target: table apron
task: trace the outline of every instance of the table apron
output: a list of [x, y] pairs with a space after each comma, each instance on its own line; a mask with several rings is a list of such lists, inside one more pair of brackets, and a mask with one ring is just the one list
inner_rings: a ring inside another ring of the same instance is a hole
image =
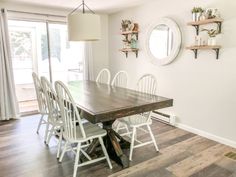
[[94, 115], [83, 110], [81, 110], [81, 116], [93, 123], [105, 122], [110, 121], [127, 116], [133, 115], [146, 112], [164, 108], [173, 106], [173, 100], [166, 100], [168, 101], [164, 101], [156, 103], [152, 103], [144, 106], [140, 106], [129, 108], [113, 111], [103, 113], [95, 115]]

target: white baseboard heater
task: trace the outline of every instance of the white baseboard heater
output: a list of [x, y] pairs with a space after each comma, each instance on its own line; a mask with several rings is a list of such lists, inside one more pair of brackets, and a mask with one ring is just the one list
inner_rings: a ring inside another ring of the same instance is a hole
[[172, 114], [167, 113], [163, 113], [158, 110], [154, 110], [156, 111], [153, 111], [152, 118], [154, 119], [170, 125], [175, 126], [176, 118], [176, 116]]

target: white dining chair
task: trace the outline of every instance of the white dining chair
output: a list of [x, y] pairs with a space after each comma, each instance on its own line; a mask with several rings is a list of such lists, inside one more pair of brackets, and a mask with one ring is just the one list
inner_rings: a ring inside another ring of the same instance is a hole
[[116, 73], [111, 83], [112, 86], [114, 86], [126, 88], [128, 83], [128, 73], [125, 71], [120, 71]]
[[[132, 160], [133, 150], [136, 148], [144, 146], [152, 143], [155, 147], [156, 151], [159, 151], [155, 138], [150, 127], [152, 123], [151, 114], [153, 112], [147, 112], [145, 113], [139, 114], [119, 119], [118, 118], [119, 123], [126, 124], [126, 125], [131, 131], [124, 134], [125, 135], [130, 134], [131, 140], [129, 159], [130, 161]], [[145, 74], [138, 80], [137, 85], [137, 91], [148, 94], [152, 95], [156, 93], [157, 83], [156, 79], [153, 75], [149, 74]], [[137, 139], [137, 130], [139, 130], [150, 134], [151, 140], [152, 141], [142, 142]], [[144, 127], [147, 127], [147, 130], [144, 129]], [[137, 145], [134, 143], [137, 142]]]
[[[62, 135], [65, 141], [64, 147], [60, 157], [59, 162], [61, 162], [64, 156], [65, 152], [70, 151], [75, 152], [76, 155], [75, 158], [73, 177], [76, 177], [77, 172], [77, 168], [86, 165], [90, 164], [106, 159], [111, 170], [112, 168], [111, 163], [103, 141], [103, 137], [107, 135], [106, 131], [95, 124], [89, 123], [91, 122], [82, 123], [77, 107], [68, 89], [65, 84], [60, 81], [56, 81], [55, 86], [56, 92], [58, 96], [60, 111], [64, 126], [64, 130]], [[98, 139], [101, 145], [104, 155], [104, 157], [100, 157], [96, 159], [92, 159], [85, 151], [84, 149], [88, 146], [87, 142], [95, 139]], [[84, 155], [88, 160], [88, 161], [80, 163], [79, 161], [80, 157], [80, 153]], [[72, 147], [72, 144], [77, 144], [77, 147], [75, 148]]]
[[[128, 73], [125, 71], [120, 71], [116, 73], [111, 83], [112, 86], [127, 88], [128, 82]], [[116, 132], [119, 132], [120, 130], [125, 129], [127, 133], [128, 132], [129, 132], [127, 125], [122, 123], [118, 121], [115, 121], [112, 126], [113, 126], [113, 130], [114, 128]]]
[[59, 137], [60, 137], [58, 143], [57, 158], [59, 158], [61, 146], [61, 140], [62, 142], [61, 136], [63, 129], [63, 123], [60, 115], [58, 101], [57, 96], [51, 84], [47, 79], [46, 77], [41, 77], [41, 81], [44, 95], [45, 95], [47, 108], [48, 112], [48, 122], [46, 128], [46, 134], [47, 138], [46, 139], [46, 144], [48, 145], [50, 142], [52, 136], [55, 135]]
[[[35, 89], [36, 93], [37, 99], [38, 104], [39, 112], [41, 115], [38, 125], [37, 130], [37, 132], [38, 134], [41, 127], [41, 125], [46, 124], [46, 126], [48, 122], [47, 118], [48, 120], [48, 112], [46, 104], [46, 98], [44, 96], [41, 82], [38, 76], [34, 71], [32, 74]], [[44, 140], [46, 143], [47, 135], [47, 131], [46, 129], [45, 134]]]
[[110, 80], [111, 76], [110, 71], [106, 68], [102, 69], [98, 74], [96, 80], [96, 82], [101, 83], [108, 84], [109, 85], [110, 84]]

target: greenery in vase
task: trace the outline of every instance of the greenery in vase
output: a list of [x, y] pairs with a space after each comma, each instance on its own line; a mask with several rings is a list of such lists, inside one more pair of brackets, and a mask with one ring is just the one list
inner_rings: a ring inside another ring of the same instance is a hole
[[219, 33], [219, 30], [217, 29], [202, 29], [202, 31], [207, 31], [207, 32], [210, 38], [211, 37], [212, 39], [212, 37], [216, 37]]
[[121, 24], [122, 28], [122, 31], [125, 31], [129, 26], [132, 22], [129, 20], [122, 20]]
[[192, 13], [203, 13], [204, 11], [204, 9], [200, 7], [195, 7], [192, 9]]

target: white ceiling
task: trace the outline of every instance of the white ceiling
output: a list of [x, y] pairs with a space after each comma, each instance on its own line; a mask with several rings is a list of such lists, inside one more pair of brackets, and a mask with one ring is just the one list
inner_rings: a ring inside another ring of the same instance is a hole
[[[85, 2], [93, 11], [103, 13], [113, 13], [121, 10], [127, 8], [135, 6], [140, 5], [148, 1], [149, 0], [85, 0]], [[81, 4], [82, 0], [0, 0], [3, 2], [15, 3], [20, 4], [24, 4], [41, 6], [45, 6], [49, 7], [58, 8], [72, 9]]]

